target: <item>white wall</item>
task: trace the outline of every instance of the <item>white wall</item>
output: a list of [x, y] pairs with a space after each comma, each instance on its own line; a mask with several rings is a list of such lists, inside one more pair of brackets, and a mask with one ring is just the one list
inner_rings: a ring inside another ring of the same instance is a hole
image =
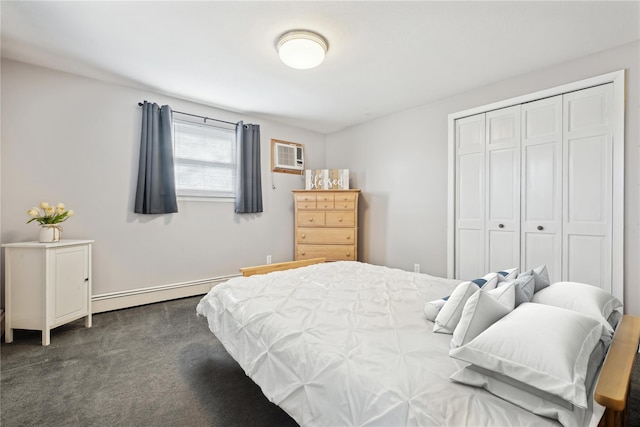
[[361, 260], [411, 270], [415, 262], [421, 264], [422, 271], [439, 276], [447, 276], [447, 259], [447, 118], [448, 114], [622, 69], [627, 69], [625, 165], [625, 310], [631, 314], [640, 315], [640, 283], [637, 279], [640, 275], [640, 149], [639, 110], [640, 98], [640, 41], [615, 49], [461, 94], [453, 97], [389, 116], [327, 136], [327, 168], [349, 168], [352, 179], [352, 187], [363, 189], [360, 222], [360, 236]]
[[[239, 267], [265, 263], [267, 254], [272, 255], [274, 263], [293, 259], [293, 199], [290, 189], [305, 188], [300, 176], [270, 172], [270, 138], [305, 143], [307, 166], [315, 168], [324, 167], [325, 152], [323, 135], [156, 94], [3, 59], [2, 69], [1, 224], [1, 243], [37, 239], [38, 227], [34, 223], [26, 225], [28, 208], [44, 200], [54, 204], [61, 201], [76, 212], [75, 216], [63, 224], [63, 238], [95, 239], [93, 265], [93, 295], [217, 277], [237, 273]], [[235, 215], [233, 203], [179, 202], [179, 213], [170, 215], [141, 215], [133, 213], [142, 111], [137, 103], [144, 100], [171, 105], [172, 109], [234, 122], [240, 120], [261, 125], [261, 145], [264, 213], [256, 215]]]

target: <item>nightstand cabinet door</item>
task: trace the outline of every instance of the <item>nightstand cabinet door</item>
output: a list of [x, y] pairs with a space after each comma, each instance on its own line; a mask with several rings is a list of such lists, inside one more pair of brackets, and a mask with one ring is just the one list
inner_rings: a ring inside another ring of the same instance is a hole
[[59, 248], [51, 253], [54, 258], [50, 264], [52, 270], [51, 275], [54, 279], [51, 286], [53, 309], [49, 314], [51, 323], [56, 324], [61, 324], [87, 315], [89, 309], [88, 286], [88, 245], [82, 245], [64, 248]]

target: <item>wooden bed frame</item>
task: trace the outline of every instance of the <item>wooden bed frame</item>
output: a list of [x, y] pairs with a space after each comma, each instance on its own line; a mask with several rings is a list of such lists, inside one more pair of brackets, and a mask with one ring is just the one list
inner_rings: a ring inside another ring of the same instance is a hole
[[[600, 422], [598, 427], [621, 427], [627, 424], [628, 403], [631, 375], [635, 359], [638, 353], [638, 347], [640, 339], [640, 316], [624, 315], [617, 328], [611, 345], [604, 362], [594, 395], [595, 401], [607, 408]], [[250, 276], [256, 274], [264, 274], [276, 271], [280, 271], [325, 262], [326, 258], [314, 258], [314, 259], [286, 262], [242, 268], [240, 270], [244, 276]]]
[[262, 265], [242, 268], [240, 268], [241, 273], [245, 276], [251, 276], [255, 274], [264, 274], [269, 273], [275, 271], [279, 271], [291, 269], [310, 265], [325, 262], [327, 258], [321, 257], [323, 258], [316, 258], [304, 260], [285, 262], [269, 264]]
[[600, 422], [598, 427], [615, 427], [627, 425], [628, 403], [631, 376], [634, 362], [637, 355], [640, 333], [640, 316], [624, 315], [616, 330], [612, 343], [603, 365], [594, 395], [595, 401], [607, 408]]

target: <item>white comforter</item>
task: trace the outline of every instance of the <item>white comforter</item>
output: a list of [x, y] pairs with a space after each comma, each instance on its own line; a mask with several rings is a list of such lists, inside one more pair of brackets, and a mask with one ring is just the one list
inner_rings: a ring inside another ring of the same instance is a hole
[[535, 415], [498, 398], [481, 389], [453, 383], [447, 378], [465, 364], [448, 356], [450, 335], [432, 333], [433, 323], [426, 321], [423, 310], [426, 302], [449, 294], [459, 281], [355, 262], [335, 262], [244, 278], [235, 278], [215, 287], [198, 303], [197, 312], [207, 317], [210, 328], [231, 355], [271, 401], [280, 406], [302, 426], [532, 426], [559, 425], [553, 420]]

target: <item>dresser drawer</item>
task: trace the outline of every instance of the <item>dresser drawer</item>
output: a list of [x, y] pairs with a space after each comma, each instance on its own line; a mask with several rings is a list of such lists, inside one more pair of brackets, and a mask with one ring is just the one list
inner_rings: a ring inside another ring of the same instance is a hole
[[334, 198], [335, 202], [355, 202], [357, 195], [357, 193], [349, 192], [341, 193], [337, 192], [339, 193], [334, 193]]
[[329, 197], [325, 196], [322, 198], [325, 200], [320, 200], [320, 197], [318, 197], [317, 203], [316, 205], [318, 210], [334, 210], [334, 202], [333, 197]]
[[315, 210], [316, 208], [316, 202], [314, 199], [313, 201], [309, 200], [302, 200], [304, 201], [297, 200], [296, 203], [296, 208], [300, 210]]
[[311, 245], [305, 244], [303, 245], [297, 245], [296, 259], [298, 260], [315, 258], [320, 257], [324, 257], [329, 261], [338, 261], [342, 260], [351, 261], [355, 260], [355, 245]]
[[298, 227], [325, 227], [325, 213], [316, 211], [302, 211], [297, 213], [297, 221]]
[[[326, 212], [325, 224], [329, 227], [355, 227], [355, 212], [351, 211], [338, 212], [332, 211], [334, 212]], [[300, 225], [303, 224], [299, 222]]]
[[299, 228], [296, 232], [296, 242], [299, 243], [327, 244], [355, 244], [355, 229], [351, 228]]
[[316, 199], [318, 203], [325, 202], [333, 203], [334, 201], [334, 193], [320, 193], [316, 195]]
[[295, 197], [296, 202], [311, 202], [315, 203], [317, 199], [316, 198], [316, 194], [304, 193], [306, 194], [296, 194]]
[[355, 210], [355, 205], [356, 205], [355, 201], [340, 201], [336, 200], [334, 204], [334, 209], [337, 210], [351, 210], [351, 211]]

